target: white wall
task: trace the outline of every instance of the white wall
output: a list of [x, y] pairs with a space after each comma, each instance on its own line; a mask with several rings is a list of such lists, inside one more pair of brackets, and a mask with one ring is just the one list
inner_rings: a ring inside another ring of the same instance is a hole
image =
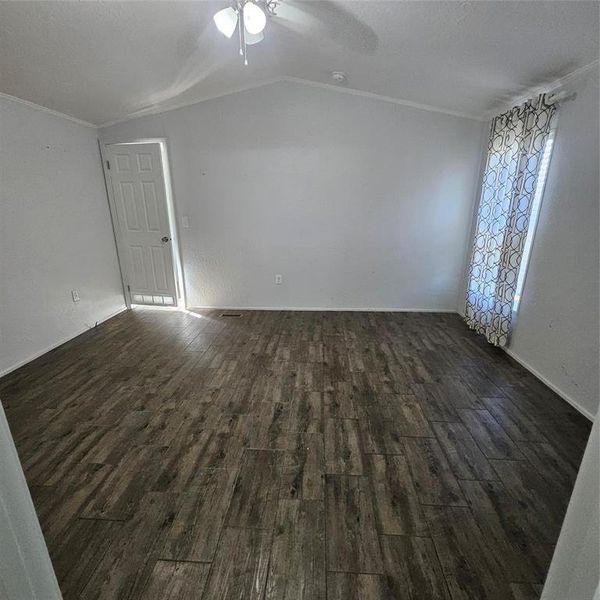
[[0, 403], [0, 540], [0, 597], [5, 600], [58, 600], [62, 598], [35, 510], [3, 409]]
[[[0, 375], [85, 330], [122, 308], [124, 303], [109, 213], [98, 150], [96, 130], [7, 99], [0, 99]], [[72, 303], [71, 289], [79, 289], [81, 302]]]
[[[282, 82], [102, 129], [101, 136], [107, 143], [166, 136], [170, 154], [177, 212], [190, 217], [190, 229], [180, 229], [188, 306], [374, 308], [454, 310], [463, 270], [480, 161], [480, 145], [484, 123], [290, 82]], [[283, 286], [274, 285], [274, 275], [283, 274]]]
[[577, 477], [573, 491], [544, 587], [542, 600], [596, 600], [600, 586], [600, 422], [596, 418]]
[[523, 362], [591, 417], [597, 412], [599, 397], [599, 234], [599, 114], [598, 75], [596, 71], [577, 84], [577, 99], [561, 105], [557, 133], [538, 224], [514, 334], [509, 350], [517, 359]]

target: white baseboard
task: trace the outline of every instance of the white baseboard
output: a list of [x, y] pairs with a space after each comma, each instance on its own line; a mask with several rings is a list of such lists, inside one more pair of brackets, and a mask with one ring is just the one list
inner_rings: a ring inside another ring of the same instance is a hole
[[[0, 378], [14, 371], [39, 357], [71, 340], [89, 330], [91, 327], [84, 327], [73, 335], [63, 339], [37, 352], [25, 359], [20, 361], [19, 362], [0, 372]], [[115, 311], [97, 322], [99, 324], [104, 322], [127, 310], [127, 306], [125, 306]]]
[[189, 306], [188, 310], [198, 309], [215, 310], [235, 310], [278, 311], [334, 312], [413, 312], [436, 313], [456, 313], [455, 309], [410, 308], [395, 308], [351, 307], [275, 307], [253, 306], [234, 306], [212, 305], [196, 305], [194, 306]]
[[524, 360], [507, 347], [502, 349], [517, 362], [552, 390], [564, 400], [572, 406], [579, 412], [591, 421], [594, 421], [595, 416], [582, 406], [575, 400], [571, 396], [567, 394]]

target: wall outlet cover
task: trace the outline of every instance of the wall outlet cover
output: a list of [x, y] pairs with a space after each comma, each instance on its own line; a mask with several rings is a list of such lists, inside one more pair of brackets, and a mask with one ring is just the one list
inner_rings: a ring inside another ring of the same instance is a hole
[[78, 290], [72, 290], [71, 293], [72, 298], [73, 302], [79, 302], [80, 300], [80, 296]]

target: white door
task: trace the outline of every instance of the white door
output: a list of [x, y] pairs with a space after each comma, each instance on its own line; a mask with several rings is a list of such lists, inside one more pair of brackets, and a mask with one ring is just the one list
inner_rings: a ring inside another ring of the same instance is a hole
[[112, 144], [105, 147], [107, 180], [112, 189], [112, 208], [120, 260], [126, 287], [129, 293], [131, 303], [173, 306], [177, 304], [177, 296], [173, 257], [172, 236], [166, 195], [160, 143], [140, 143], [136, 144]]

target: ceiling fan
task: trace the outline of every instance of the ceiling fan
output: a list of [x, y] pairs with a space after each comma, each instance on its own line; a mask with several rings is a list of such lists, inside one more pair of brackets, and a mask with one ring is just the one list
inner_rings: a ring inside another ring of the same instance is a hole
[[230, 5], [214, 14], [213, 20], [218, 30], [228, 38], [232, 38], [237, 28], [239, 43], [239, 52], [247, 66], [247, 46], [259, 43], [264, 39], [264, 30], [269, 18], [276, 17], [277, 26], [305, 35], [316, 37], [326, 36], [333, 41], [352, 51], [363, 54], [369, 54], [376, 50], [378, 43], [377, 35], [369, 26], [358, 18], [340, 2], [329, 0], [284, 0], [231, 0]]
[[267, 17], [275, 16], [275, 12], [278, 2], [274, 0], [236, 0], [234, 4], [217, 12], [213, 17], [214, 22], [218, 30], [227, 37], [231, 39], [237, 28], [239, 41], [239, 51], [246, 65], [248, 64], [247, 53], [247, 46], [257, 44], [265, 38], [263, 32], [267, 22]]

